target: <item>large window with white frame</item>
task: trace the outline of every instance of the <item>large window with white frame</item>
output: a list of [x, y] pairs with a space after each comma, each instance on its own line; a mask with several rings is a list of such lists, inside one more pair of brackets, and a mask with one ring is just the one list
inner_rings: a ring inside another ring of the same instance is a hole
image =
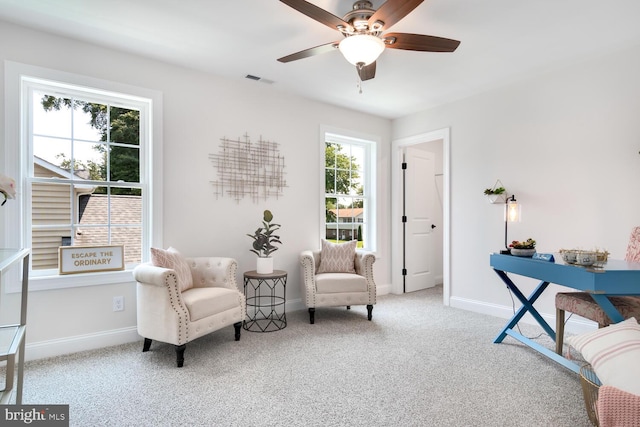
[[150, 141], [152, 130], [152, 99], [130, 94], [82, 85], [77, 85], [20, 74], [20, 139], [19, 156], [22, 160], [18, 178], [22, 185], [21, 192], [22, 228], [21, 245], [31, 248], [31, 277], [37, 288], [44, 289], [121, 281], [97, 278], [109, 273], [93, 273], [91, 279], [72, 280], [68, 275], [61, 286], [59, 281], [58, 248], [62, 246], [90, 246], [123, 245], [126, 269], [145, 260], [152, 236], [150, 208], [152, 191]]
[[328, 241], [339, 242], [358, 240], [358, 248], [375, 251], [375, 160], [376, 143], [373, 141], [330, 133], [324, 133], [324, 207], [325, 211], [323, 233], [322, 237]]

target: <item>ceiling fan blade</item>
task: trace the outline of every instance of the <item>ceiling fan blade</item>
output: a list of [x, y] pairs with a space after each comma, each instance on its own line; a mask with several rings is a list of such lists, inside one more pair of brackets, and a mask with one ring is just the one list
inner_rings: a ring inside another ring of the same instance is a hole
[[383, 29], [388, 29], [407, 15], [425, 0], [388, 0], [377, 9], [377, 11], [368, 19], [369, 28], [371, 28], [376, 21], [380, 21], [384, 23]]
[[282, 2], [296, 10], [313, 19], [335, 30], [339, 30], [339, 27], [350, 28], [350, 25], [342, 19], [315, 5], [304, 0], [279, 0]]
[[301, 51], [278, 59], [279, 62], [285, 63], [317, 55], [329, 52], [335, 50], [338, 46], [339, 42], [333, 42], [326, 44], [317, 46], [312, 48], [306, 49]]
[[460, 41], [440, 37], [416, 34], [404, 33], [388, 33], [383, 36], [387, 48], [418, 51], [439, 52], [454, 52], [460, 43]]
[[376, 63], [375, 61], [370, 64], [366, 66], [361, 67], [361, 68], [356, 66], [358, 73], [359, 76], [361, 81], [364, 81], [375, 78], [376, 67]]

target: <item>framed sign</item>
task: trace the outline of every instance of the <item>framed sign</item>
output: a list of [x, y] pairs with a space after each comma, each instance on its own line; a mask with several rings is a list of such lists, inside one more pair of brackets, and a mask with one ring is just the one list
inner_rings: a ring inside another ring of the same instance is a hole
[[124, 245], [107, 245], [105, 246], [63, 246], [59, 247], [59, 274], [70, 274], [100, 272], [124, 270]]

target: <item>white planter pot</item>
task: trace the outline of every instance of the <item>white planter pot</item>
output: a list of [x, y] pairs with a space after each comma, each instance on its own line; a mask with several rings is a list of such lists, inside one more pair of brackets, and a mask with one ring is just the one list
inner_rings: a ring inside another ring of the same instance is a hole
[[503, 194], [490, 194], [486, 195], [487, 200], [492, 204], [501, 203], [505, 203], [505, 195]]
[[257, 265], [256, 272], [259, 274], [269, 274], [273, 273], [273, 258], [271, 257], [258, 257], [257, 260]]

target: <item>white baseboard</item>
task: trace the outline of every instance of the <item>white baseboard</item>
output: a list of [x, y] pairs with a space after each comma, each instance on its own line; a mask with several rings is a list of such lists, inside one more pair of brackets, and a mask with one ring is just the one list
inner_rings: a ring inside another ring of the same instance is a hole
[[[514, 314], [512, 306], [505, 306], [457, 297], [450, 297], [450, 303], [451, 307], [459, 308], [465, 310], [493, 316], [506, 319], [510, 319]], [[565, 323], [565, 333], [576, 334], [591, 331], [597, 329], [597, 323], [593, 322], [578, 316], [574, 316]], [[544, 320], [555, 330], [555, 314], [540, 313]], [[531, 315], [527, 313], [521, 320], [521, 322], [533, 325], [539, 325]]]
[[391, 285], [389, 284], [385, 284], [383, 285], [376, 285], [376, 293], [378, 296], [383, 295], [389, 294], [390, 293]]
[[25, 360], [35, 360], [67, 354], [96, 349], [138, 341], [142, 339], [138, 334], [136, 327], [124, 328], [101, 332], [93, 334], [89, 334], [31, 343], [27, 343], [25, 351]]

